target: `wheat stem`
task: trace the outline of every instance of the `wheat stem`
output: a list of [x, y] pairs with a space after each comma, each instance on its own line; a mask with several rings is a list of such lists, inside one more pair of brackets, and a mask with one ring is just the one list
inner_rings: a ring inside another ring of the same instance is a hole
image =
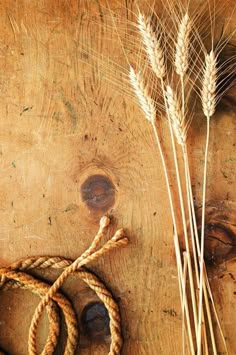
[[204, 257], [204, 239], [205, 217], [205, 210], [206, 192], [207, 170], [207, 162], [209, 145], [210, 129], [210, 117], [207, 117], [207, 128], [206, 137], [205, 150], [204, 163], [203, 182], [202, 203], [202, 211], [201, 232], [200, 257], [200, 274], [199, 295], [198, 317], [198, 324], [197, 345], [197, 355], [201, 355], [201, 344], [202, 324], [202, 308], [203, 302], [202, 298], [203, 294], [203, 279]]
[[[187, 182], [188, 188], [188, 190], [190, 201], [191, 214], [194, 231], [196, 245], [196, 249], [199, 260], [200, 258], [200, 248], [199, 243], [197, 226], [195, 210], [194, 209], [194, 205], [192, 189], [191, 184], [190, 170], [189, 166], [187, 149], [187, 145], [185, 145], [186, 157], [186, 162], [185, 160], [187, 174], [188, 184]], [[216, 351], [216, 343], [213, 326], [212, 319], [209, 302], [207, 289], [206, 284], [207, 277], [207, 273], [205, 273], [205, 276], [203, 280], [203, 294], [206, 307], [208, 324], [209, 324], [209, 328], [210, 332], [211, 340], [213, 351]], [[197, 280], [197, 284], [199, 290], [200, 279], [199, 278], [199, 273], [198, 266], [196, 270]], [[212, 305], [214, 305], [214, 301], [212, 299]]]
[[[186, 312], [186, 316], [187, 328], [189, 336], [188, 338], [192, 355], [195, 355], [194, 348], [194, 344], [193, 337], [190, 320], [189, 309], [187, 300], [186, 295], [183, 294], [183, 290], [185, 289], [185, 283], [181, 261], [180, 251], [177, 230], [176, 218], [175, 215], [172, 195], [170, 187], [170, 182], [163, 152], [161, 145], [159, 136], [155, 125], [153, 122], [153, 128], [156, 141], [161, 158], [165, 177], [167, 188], [168, 194], [171, 210], [172, 218], [174, 226], [174, 241], [177, 264], [177, 268], [179, 277], [179, 284], [180, 290], [180, 294], [182, 309], [184, 308]], [[188, 269], [189, 267], [189, 252], [188, 254]], [[164, 89], [164, 82], [162, 82], [162, 85]], [[191, 268], [189, 272], [192, 272]]]
[[187, 155], [187, 151], [186, 144], [182, 144], [182, 153], [184, 161], [185, 182], [186, 186], [187, 201], [189, 217], [190, 231], [193, 253], [195, 269], [197, 284], [199, 287], [199, 280], [198, 261], [196, 247], [197, 240], [196, 242], [197, 237], [194, 231], [193, 220], [196, 217], [192, 215], [194, 214], [195, 215], [195, 211], [192, 210], [191, 205], [191, 194], [189, 185], [191, 184], [190, 175], [189, 171], [188, 170], [188, 166], [187, 159], [188, 161]]
[[[182, 152], [184, 160], [185, 181], [187, 196], [187, 201], [189, 216], [190, 228], [190, 232], [192, 243], [194, 262], [196, 275], [197, 285], [199, 289], [199, 275], [197, 258], [196, 247], [197, 244], [199, 250], [198, 236], [196, 224], [196, 218], [194, 209], [193, 204], [193, 199], [191, 185], [190, 175], [188, 162], [187, 151], [187, 146], [184, 140], [181, 145], [182, 148]], [[212, 343], [213, 351], [215, 351], [216, 347], [215, 339], [212, 325], [212, 321], [211, 314], [209, 311], [209, 302], [207, 297], [206, 286], [203, 280], [203, 287], [204, 299], [206, 303], [207, 316], [208, 320], [211, 338]], [[202, 318], [204, 326], [203, 333], [206, 352], [208, 352], [206, 326], [204, 319], [204, 312], [202, 308]], [[185, 114], [184, 101], [184, 94], [183, 77], [181, 77], [182, 97], [182, 112], [183, 118]], [[191, 206], [192, 203], [192, 208]]]
[[[191, 262], [189, 246], [188, 242], [187, 229], [184, 206], [182, 190], [181, 186], [179, 169], [176, 150], [173, 133], [172, 126], [173, 119], [175, 119], [176, 113], [179, 114], [179, 110], [177, 107], [177, 110], [173, 108], [169, 111], [168, 107], [171, 106], [172, 99], [168, 104], [164, 81], [161, 79], [161, 86], [163, 94], [164, 102], [166, 109], [171, 139], [172, 148], [174, 159], [175, 168], [177, 180], [179, 198], [181, 211], [182, 221], [184, 233], [184, 237], [187, 254], [188, 266], [190, 282], [190, 290], [193, 308], [195, 331], [196, 329], [197, 319], [196, 306], [196, 302], [194, 289], [193, 274]], [[191, 347], [192, 340], [192, 336], [189, 332], [189, 341]], [[188, 317], [189, 311], [188, 305], [187, 303], [186, 312], [186, 317]], [[171, 114], [173, 111], [172, 120], [171, 118]], [[176, 130], [178, 137], [178, 130]], [[170, 97], [173, 97], [172, 93]]]
[[159, 135], [157, 131], [157, 129], [155, 123], [152, 123], [152, 125], [156, 141], [160, 155], [164, 172], [166, 183], [168, 195], [170, 206], [172, 219], [173, 223], [174, 233], [176, 235], [178, 235], [177, 228], [177, 224], [176, 219], [173, 202], [172, 194], [170, 186], [170, 181], [167, 168], [163, 151], [160, 141]]
[[[196, 250], [196, 246], [198, 243], [198, 237], [197, 228], [195, 228], [195, 234], [194, 231], [193, 220], [194, 218], [196, 222], [196, 220], [194, 208], [191, 208], [191, 184], [190, 173], [188, 164], [187, 149], [186, 138], [182, 143], [181, 145], [184, 162], [185, 182], [187, 198], [187, 204], [189, 217], [190, 231], [192, 246], [193, 254], [193, 258], [195, 270], [196, 275], [197, 287], [199, 287], [199, 277], [198, 262]], [[185, 119], [185, 102], [184, 79], [184, 71], [180, 72], [179, 70], [180, 79], [181, 83], [182, 106], [182, 115]], [[202, 313], [202, 317], [204, 326], [204, 341], [207, 346], [207, 342], [206, 325], [204, 319], [204, 312], [202, 308], [203, 315]], [[197, 328], [195, 328], [196, 332], [197, 334]]]
[[[179, 119], [180, 111], [172, 93], [170, 86], [169, 89], [169, 94], [165, 88], [164, 83], [162, 79], [161, 84], [163, 93], [164, 101], [166, 109], [169, 126], [173, 155], [177, 181], [178, 191], [180, 206], [183, 227], [185, 244], [187, 254], [188, 258], [188, 264], [190, 284], [190, 290], [192, 302], [194, 320], [195, 330], [197, 330], [197, 312], [193, 277], [193, 272], [191, 262], [189, 245], [188, 241], [188, 237], [186, 219], [181, 182], [180, 179], [180, 175], [176, 149], [174, 139], [172, 124], [175, 120], [182, 121]], [[180, 125], [176, 125], [176, 135], [182, 143], [183, 137], [181, 132]]]
[[[189, 315], [189, 309], [187, 300], [186, 285], [187, 276], [188, 264], [188, 257], [187, 252], [184, 252], [183, 255], [183, 278], [182, 295], [183, 299], [182, 308], [183, 320], [184, 324], [182, 327], [182, 328], [184, 332], [185, 326], [185, 318], [184, 316], [186, 311], [186, 317], [187, 329], [189, 336], [188, 340], [189, 340], [190, 349], [191, 355], [194, 355], [195, 353], [193, 338], [192, 330]], [[184, 340], [184, 333], [183, 333], [182, 346], [183, 350], [185, 349]]]
[[205, 150], [204, 159], [203, 182], [202, 201], [202, 210], [201, 233], [200, 262], [200, 274], [199, 293], [198, 316], [198, 322], [197, 345], [197, 355], [201, 355], [201, 345], [202, 325], [202, 321], [203, 295], [203, 283], [204, 261], [204, 246], [205, 232], [204, 234], [205, 226], [205, 213], [206, 193], [207, 171], [207, 163], [209, 146], [210, 130], [210, 119], [215, 112], [216, 102], [216, 86], [217, 64], [215, 53], [214, 54], [213, 50], [208, 54], [206, 54], [205, 59], [205, 65], [203, 74], [202, 99], [202, 104], [203, 112], [206, 118], [207, 123], [206, 134]]
[[213, 326], [212, 322], [210, 306], [209, 304], [207, 292], [206, 287], [205, 278], [204, 276], [203, 285], [203, 291], [205, 298], [204, 296], [206, 311], [207, 315], [208, 323], [210, 334], [212, 346], [213, 354], [216, 355], [217, 355], [217, 351], [215, 338]]
[[[185, 168], [186, 180], [188, 199], [188, 205], [190, 216], [190, 228], [193, 244], [192, 242], [195, 267], [197, 283], [197, 287], [199, 288], [200, 282], [196, 253], [197, 254], [200, 259], [200, 252], [198, 240], [198, 235], [196, 223], [196, 218], [194, 209], [193, 204], [193, 199], [191, 185], [190, 175], [187, 155], [186, 144], [183, 148], [184, 150], [183, 152]], [[216, 353], [216, 344], [211, 315], [209, 303], [206, 286], [205, 281], [205, 277], [203, 280], [203, 294], [206, 307], [206, 310], [211, 340], [214, 355]], [[205, 349], [207, 349], [207, 344], [206, 346], [207, 341], [206, 326], [204, 319], [204, 313], [202, 307], [202, 319], [204, 326], [203, 332], [205, 344]], [[197, 246], [197, 253], [196, 252], [195, 241]], [[193, 230], [194, 227], [195, 233]]]
[[190, 288], [191, 298], [192, 300], [193, 314], [195, 329], [197, 329], [197, 321], [196, 302], [194, 284], [193, 277], [193, 273], [190, 255], [190, 251], [188, 239], [188, 234], [187, 230], [186, 217], [183, 198], [183, 194], [181, 185], [179, 168], [178, 163], [176, 149], [174, 139], [171, 122], [169, 121], [170, 132], [172, 145], [173, 154], [177, 180], [178, 191], [179, 195], [180, 207], [182, 219], [183, 228], [185, 244], [186, 249], [188, 256], [188, 266], [189, 270]]
[[[211, 302], [214, 312], [217, 323], [221, 336], [223, 344], [225, 349], [226, 355], [228, 355], [229, 354], [227, 346], [223, 332], [220, 322], [215, 305], [215, 304], [212, 293], [208, 278], [206, 276], [206, 287], [208, 291], [208, 292]], [[207, 275], [205, 268], [205, 265], [204, 268], [205, 275]]]
[[191, 210], [191, 214], [193, 222], [193, 226], [195, 237], [195, 239], [197, 251], [198, 256], [200, 256], [200, 248], [199, 241], [197, 224], [195, 211], [194, 204], [193, 194], [192, 190], [191, 181], [190, 169], [188, 155], [188, 150], [187, 145], [185, 145], [186, 157], [186, 167], [188, 178], [188, 190], [190, 198]]
[[182, 293], [185, 288], [185, 282], [184, 278], [182, 265], [181, 260], [179, 243], [177, 231], [176, 217], [175, 215], [173, 202], [172, 193], [170, 187], [170, 182], [167, 168], [158, 132], [157, 131], [155, 123], [152, 124], [157, 145], [161, 158], [163, 168], [165, 177], [168, 195], [170, 205], [173, 224], [174, 230], [174, 242], [176, 258], [178, 275], [179, 287], [181, 304], [182, 308], [186, 310], [186, 316], [187, 328], [189, 336], [189, 341], [191, 350], [191, 354], [193, 355], [195, 354], [194, 349], [193, 335], [192, 333], [190, 320], [189, 309], [186, 294]]
[[[178, 235], [176, 219], [173, 202], [172, 194], [170, 186], [170, 182], [167, 168], [163, 151], [158, 133], [156, 127], [155, 123], [155, 119], [156, 113], [154, 104], [152, 100], [148, 94], [140, 74], [137, 75], [132, 67], [130, 67], [130, 81], [132, 85], [140, 105], [148, 121], [151, 122], [153, 128], [156, 141], [160, 155], [164, 172], [166, 183], [172, 218], [174, 231], [174, 238]], [[179, 287], [180, 291], [183, 287], [183, 274], [182, 265], [180, 261], [181, 259], [178, 238], [175, 241], [175, 248], [177, 264]], [[181, 296], [181, 303], [185, 302]], [[188, 317], [189, 320], [189, 314]]]
[[179, 242], [178, 237], [175, 233], [174, 236], [174, 246], [176, 255], [176, 259], [178, 274], [179, 286], [181, 305], [182, 310], [184, 310], [183, 313], [182, 322], [183, 320], [183, 326], [182, 330], [184, 333], [185, 323], [185, 319], [184, 314], [186, 318], [188, 337], [189, 345], [191, 350], [191, 354], [193, 355], [195, 354], [194, 347], [194, 339], [191, 326], [189, 310], [188, 304], [187, 295], [184, 291], [186, 288], [186, 271], [182, 270], [186, 268], [186, 259], [185, 262], [184, 267], [182, 267], [182, 263], [180, 253]]

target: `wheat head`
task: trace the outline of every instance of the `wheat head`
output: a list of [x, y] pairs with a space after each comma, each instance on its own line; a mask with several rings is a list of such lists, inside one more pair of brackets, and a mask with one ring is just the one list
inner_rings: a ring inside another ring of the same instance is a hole
[[157, 37], [157, 36], [152, 27], [150, 18], [146, 18], [143, 14], [139, 13], [138, 20], [138, 28], [142, 36], [143, 42], [145, 46], [145, 49], [149, 59], [152, 68], [154, 72], [158, 78], [162, 79], [164, 78], [166, 74], [164, 54], [162, 48], [161, 44]]
[[188, 68], [189, 54], [190, 36], [191, 26], [191, 22], [189, 17], [187, 13], [186, 13], [181, 22], [179, 26], [179, 30], [178, 32], [176, 45], [175, 60], [175, 65], [176, 71], [178, 75], [183, 76], [186, 72]]
[[132, 86], [137, 97], [140, 105], [144, 113], [146, 118], [149, 122], [153, 123], [155, 122], [156, 112], [155, 105], [153, 100], [148, 93], [148, 91], [143, 81], [141, 74], [135, 72], [132, 66], [130, 66], [129, 74], [129, 78]]
[[175, 135], [178, 143], [182, 145], [186, 140], [186, 130], [184, 117], [183, 117], [178, 100], [174, 92], [171, 87], [167, 84], [166, 90], [166, 94], [167, 112]]
[[205, 116], [209, 118], [214, 114], [216, 106], [216, 92], [217, 70], [217, 59], [213, 50], [208, 54], [206, 54], [205, 59], [205, 65], [203, 75], [202, 90], [201, 94], [203, 111]]

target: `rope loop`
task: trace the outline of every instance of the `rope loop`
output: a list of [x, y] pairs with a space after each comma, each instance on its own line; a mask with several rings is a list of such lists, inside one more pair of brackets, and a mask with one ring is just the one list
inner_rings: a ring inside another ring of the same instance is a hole
[[[109, 315], [111, 340], [109, 355], [119, 355], [122, 347], [121, 322], [119, 308], [112, 295], [103, 282], [92, 272], [84, 267], [89, 263], [97, 259], [112, 250], [127, 244], [128, 240], [125, 236], [123, 229], [118, 229], [112, 237], [101, 246], [101, 242], [105, 235], [110, 222], [110, 218], [104, 215], [100, 221], [99, 229], [88, 249], [74, 261], [58, 256], [37, 256], [21, 259], [7, 267], [0, 268], [0, 290], [6, 290], [10, 288], [21, 288], [29, 290], [41, 298], [32, 318], [29, 331], [28, 342], [28, 355], [37, 355], [37, 332], [40, 319], [45, 308], [47, 312], [49, 324], [49, 331], [45, 345], [41, 355], [52, 355], [56, 349], [60, 335], [60, 326], [59, 307], [63, 314], [67, 331], [67, 338], [63, 354], [68, 355], [73, 355], [78, 347], [79, 339], [79, 331], [78, 322], [75, 311], [72, 304], [60, 290], [66, 279], [71, 275], [75, 275], [85, 282], [97, 295], [100, 300], [104, 303]], [[33, 269], [48, 269], [50, 268], [63, 270], [52, 285], [44, 281], [28, 273]], [[0, 355], [5, 355], [4, 351], [0, 349]]]

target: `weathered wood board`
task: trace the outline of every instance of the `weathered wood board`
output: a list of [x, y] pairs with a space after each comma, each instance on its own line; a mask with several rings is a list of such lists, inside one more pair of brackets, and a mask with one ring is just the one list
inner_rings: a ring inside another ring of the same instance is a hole
[[[151, 128], [133, 101], [116, 90], [114, 84], [103, 79], [103, 70], [94, 59], [81, 52], [81, 44], [92, 47], [95, 51], [112, 56], [123, 65], [124, 61], [122, 50], [101, 29], [99, 34], [94, 23], [102, 23], [106, 29], [106, 16], [102, 15], [105, 1], [19, 0], [0, 1], [0, 219], [0, 265], [7, 265], [19, 258], [31, 255], [59, 255], [72, 258], [79, 256], [91, 242], [96, 232], [99, 219], [104, 213], [113, 214], [115, 226], [125, 227], [130, 241], [127, 247], [114, 251], [90, 266], [106, 283], [118, 300], [121, 310], [124, 341], [123, 354], [181, 354], [181, 314], [172, 235], [172, 226], [163, 172]], [[235, 112], [225, 104], [212, 122], [207, 199], [215, 201], [236, 201]], [[0, 311], [0, 344], [9, 354], [26, 355], [28, 327], [38, 299], [25, 291], [15, 290], [1, 294]], [[236, 263], [230, 258], [224, 264], [210, 266], [214, 277], [212, 284], [218, 310], [231, 355], [236, 353], [236, 310], [235, 295]], [[192, 125], [189, 147], [196, 200], [200, 199], [205, 122], [198, 118]], [[79, 316], [86, 305], [97, 299], [91, 290], [81, 282], [73, 279], [66, 287], [75, 303]], [[109, 341], [107, 337], [96, 340], [82, 333], [79, 354], [106, 354], [109, 348]], [[135, 1], [109, 1], [112, 10], [124, 18], [129, 15], [125, 8], [135, 9]], [[230, 203], [231, 223], [235, 225], [235, 204]], [[48, 328], [45, 321], [41, 342]], [[162, 131], [165, 140], [166, 129], [164, 124]]]

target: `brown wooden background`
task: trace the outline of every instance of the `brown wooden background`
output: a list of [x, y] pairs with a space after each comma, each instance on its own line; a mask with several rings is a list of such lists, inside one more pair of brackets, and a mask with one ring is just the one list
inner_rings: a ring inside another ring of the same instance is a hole
[[[100, 67], [93, 58], [85, 54], [88, 46], [101, 53], [113, 55], [117, 62], [123, 64], [123, 53], [102, 29], [93, 24], [100, 21], [106, 29], [106, 18], [103, 14], [104, 1], [22, 0], [0, 0], [0, 242], [0, 264], [6, 265], [23, 256], [43, 254], [59, 255], [75, 258], [82, 253], [92, 240], [97, 228], [99, 217], [108, 212], [114, 216], [115, 226], [125, 227], [130, 240], [127, 247], [104, 257], [91, 267], [107, 284], [119, 301], [121, 310], [124, 339], [124, 354], [181, 354], [181, 315], [172, 238], [172, 229], [164, 178], [159, 157], [151, 129], [132, 100], [116, 91], [114, 85], [103, 78], [104, 67]], [[208, 200], [223, 201], [229, 210], [221, 207], [222, 215], [229, 215], [228, 225], [235, 226], [235, 204], [231, 202], [236, 198], [235, 117], [232, 107], [225, 103], [212, 122], [212, 130], [209, 161]], [[38, 299], [25, 291], [1, 293], [0, 312], [0, 345], [12, 354], [26, 355], [27, 332], [31, 317]], [[231, 354], [236, 354], [236, 302], [236, 265], [230, 254], [235, 250], [236, 239], [229, 241], [228, 261], [220, 264], [215, 262], [211, 267], [212, 285], [218, 309]], [[194, 177], [194, 189], [198, 201], [201, 189], [201, 173], [205, 123], [199, 118], [194, 122], [190, 137], [191, 167]], [[73, 278], [67, 285], [66, 290], [70, 292], [80, 316], [84, 306], [97, 299], [89, 288]], [[100, 336], [99, 341], [85, 335], [81, 339], [80, 354], [106, 354], [109, 348], [109, 338]], [[134, 1], [108, 1], [111, 7], [121, 18], [130, 17], [125, 8], [134, 8]], [[47, 327], [45, 322], [42, 340]]]

